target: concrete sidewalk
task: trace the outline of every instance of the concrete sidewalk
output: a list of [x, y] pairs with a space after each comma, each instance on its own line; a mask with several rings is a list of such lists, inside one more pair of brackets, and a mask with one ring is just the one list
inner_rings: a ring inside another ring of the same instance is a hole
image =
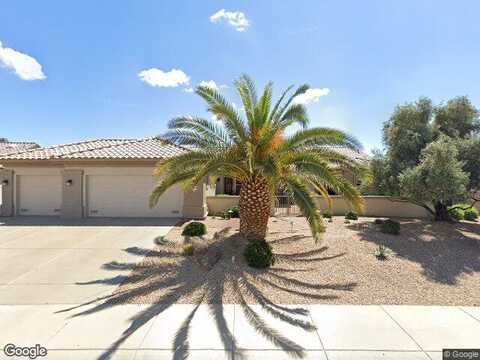
[[[114, 359], [135, 360], [158, 359], [233, 359], [327, 359], [331, 360], [350, 359], [410, 359], [437, 360], [442, 358], [441, 349], [446, 348], [480, 348], [480, 307], [396, 306], [324, 305], [179, 305], [164, 304], [104, 306], [100, 302], [83, 306], [61, 305], [0, 305], [0, 344], [1, 350], [7, 342], [22, 346], [42, 345], [48, 349], [48, 355], [42, 359]], [[1, 353], [0, 358], [14, 359]]]

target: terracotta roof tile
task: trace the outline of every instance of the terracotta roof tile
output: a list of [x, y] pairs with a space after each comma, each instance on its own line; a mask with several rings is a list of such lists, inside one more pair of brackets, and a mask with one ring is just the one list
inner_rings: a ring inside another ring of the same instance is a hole
[[146, 139], [104, 139], [92, 140], [69, 144], [60, 145], [44, 148], [32, 149], [15, 153], [14, 154], [0, 155], [0, 159], [11, 160], [41, 160], [96, 159], [100, 160], [117, 159], [121, 160], [134, 159], [160, 159], [183, 153], [183, 152], [188, 151], [178, 146], [169, 144], [154, 138]]
[[0, 155], [3, 155], [10, 154], [34, 148], [38, 148], [39, 146], [38, 144], [31, 142], [16, 142], [4, 141], [0, 141]]

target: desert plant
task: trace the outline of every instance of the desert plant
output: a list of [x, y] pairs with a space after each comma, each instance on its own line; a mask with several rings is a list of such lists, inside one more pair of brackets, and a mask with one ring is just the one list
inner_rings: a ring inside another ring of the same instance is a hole
[[195, 248], [193, 244], [185, 244], [183, 248], [183, 254], [186, 256], [192, 256], [194, 254], [195, 250]]
[[450, 217], [458, 221], [466, 219], [465, 218], [465, 214], [464, 210], [458, 207], [452, 207], [452, 208], [448, 210]]
[[201, 236], [206, 234], [207, 232], [207, 228], [205, 224], [200, 222], [194, 222], [196, 221], [189, 223], [183, 230], [182, 235], [189, 236]]
[[262, 239], [250, 240], [245, 249], [244, 255], [248, 265], [255, 268], [266, 268], [274, 265], [275, 261], [275, 257], [272, 251], [271, 245]]
[[397, 221], [390, 219], [388, 219], [381, 222], [380, 227], [382, 233], [398, 235], [400, 232], [400, 223]]
[[332, 219], [333, 215], [331, 211], [330, 210], [326, 210], [322, 212], [322, 214], [323, 218], [328, 219]]
[[387, 260], [388, 258], [388, 252], [387, 248], [383, 245], [379, 245], [375, 251], [374, 253], [375, 257], [379, 260]]
[[230, 208], [225, 212], [227, 212], [230, 218], [239, 218], [239, 210], [238, 206], [235, 206]]
[[345, 219], [350, 220], [358, 220], [358, 214], [354, 211], [348, 211], [345, 215]]
[[474, 221], [476, 221], [479, 217], [479, 213], [478, 209], [477, 209], [473, 207], [466, 209], [464, 212], [464, 216], [465, 220]]
[[[182, 183], [187, 188], [193, 188], [208, 176], [228, 176], [242, 183], [239, 201], [240, 233], [250, 239], [265, 239], [273, 195], [278, 188], [283, 188], [299, 207], [309, 224], [313, 236], [316, 240], [324, 228], [315, 197], [318, 192], [329, 201], [328, 189], [341, 195], [355, 209], [360, 211], [363, 203], [360, 193], [352, 183], [345, 178], [339, 167], [357, 174], [361, 172], [360, 165], [349, 157], [336, 151], [332, 146], [342, 146], [358, 151], [360, 145], [357, 140], [341, 131], [329, 128], [307, 128], [309, 121], [305, 107], [300, 101], [309, 87], [305, 84], [290, 94], [292, 86], [285, 90], [275, 103], [272, 98], [273, 90], [272, 83], [267, 84], [261, 96], [257, 97], [254, 82], [245, 74], [234, 83], [245, 113], [240, 112], [220, 94], [218, 90], [208, 86], [198, 86], [195, 92], [206, 101], [208, 110], [217, 120], [187, 116], [175, 118], [168, 123], [169, 131], [158, 138], [191, 149], [160, 161], [155, 172], [160, 179], [150, 198], [150, 205], [155, 207], [161, 196], [171, 187]], [[301, 125], [303, 129], [286, 134], [286, 129], [294, 125]]]

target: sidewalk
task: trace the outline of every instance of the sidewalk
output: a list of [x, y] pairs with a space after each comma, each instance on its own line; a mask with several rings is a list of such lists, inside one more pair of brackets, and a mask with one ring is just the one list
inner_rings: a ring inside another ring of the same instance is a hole
[[398, 306], [318, 305], [276, 305], [272, 304], [256, 305], [174, 305], [164, 304], [142, 305], [122, 305], [104, 308], [95, 304], [75, 308], [70, 305], [0, 305], [0, 359], [17, 359], [3, 355], [4, 344], [12, 343], [18, 346], [32, 346], [38, 343], [48, 349], [48, 355], [40, 359], [108, 359], [122, 360], [173, 359], [249, 359], [256, 360], [313, 359], [328, 360], [360, 359], [437, 360], [442, 358], [441, 349], [446, 348], [480, 348], [480, 307]]

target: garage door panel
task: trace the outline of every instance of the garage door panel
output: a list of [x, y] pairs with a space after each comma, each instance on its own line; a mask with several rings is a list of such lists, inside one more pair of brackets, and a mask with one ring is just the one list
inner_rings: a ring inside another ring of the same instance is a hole
[[155, 185], [155, 180], [152, 176], [142, 175], [88, 175], [87, 180], [88, 216], [95, 217], [180, 217], [182, 212], [183, 194], [182, 190], [178, 187], [173, 188], [166, 192], [160, 199], [158, 206], [152, 209], [149, 208], [149, 197]]
[[19, 175], [18, 180], [18, 215], [38, 215], [49, 216], [60, 215], [62, 200], [62, 177], [59, 175]]

